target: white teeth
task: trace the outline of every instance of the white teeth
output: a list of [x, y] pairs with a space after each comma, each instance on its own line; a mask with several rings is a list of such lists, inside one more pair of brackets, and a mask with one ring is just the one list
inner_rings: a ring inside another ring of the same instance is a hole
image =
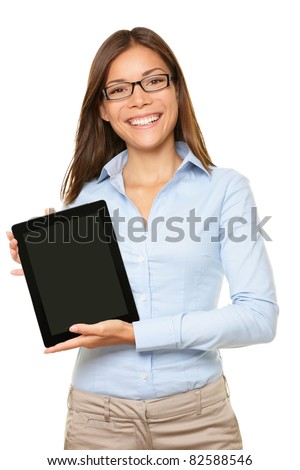
[[146, 118], [136, 119], [131, 120], [129, 121], [131, 125], [135, 126], [151, 124], [151, 123], [156, 121], [158, 120], [160, 116], [158, 115], [154, 115]]

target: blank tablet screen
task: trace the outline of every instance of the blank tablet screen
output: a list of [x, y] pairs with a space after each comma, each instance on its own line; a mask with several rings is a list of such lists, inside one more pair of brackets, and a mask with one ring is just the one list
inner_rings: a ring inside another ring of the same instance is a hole
[[35, 277], [36, 283], [40, 294], [51, 335], [55, 335], [67, 331], [73, 323], [94, 323], [113, 318], [119, 318], [128, 313], [121, 286], [112, 256], [109, 244], [105, 241], [104, 226], [96, 212], [94, 215], [80, 217], [74, 216], [66, 223], [59, 218], [53, 224], [45, 223], [36, 223], [34, 230], [29, 233], [23, 233], [24, 240]]

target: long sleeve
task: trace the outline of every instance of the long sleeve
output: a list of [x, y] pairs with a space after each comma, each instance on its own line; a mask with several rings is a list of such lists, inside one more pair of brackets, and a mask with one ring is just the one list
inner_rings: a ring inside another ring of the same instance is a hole
[[205, 310], [184, 311], [178, 314], [146, 319], [133, 323], [136, 341], [136, 349], [140, 351], [170, 349], [196, 349], [204, 351], [226, 348], [240, 347], [260, 343], [270, 342], [275, 337], [278, 313], [278, 308], [272, 271], [262, 235], [259, 231], [259, 220], [256, 215], [256, 207], [252, 192], [247, 178], [236, 172], [228, 183], [221, 206], [219, 217], [219, 231], [220, 261], [225, 275], [228, 281], [232, 303], [223, 307]]

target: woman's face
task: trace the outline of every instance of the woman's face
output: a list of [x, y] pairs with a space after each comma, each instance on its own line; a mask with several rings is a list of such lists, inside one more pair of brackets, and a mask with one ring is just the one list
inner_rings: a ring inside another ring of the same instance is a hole
[[[174, 130], [178, 117], [178, 111], [177, 92], [174, 84], [171, 80], [170, 86], [156, 92], [145, 92], [139, 85], [135, 85], [134, 92], [130, 97], [120, 100], [104, 100], [100, 106], [100, 113], [102, 118], [110, 123], [115, 132], [125, 141], [128, 150], [153, 150], [167, 142], [174, 142]], [[158, 54], [146, 47], [137, 45], [120, 54], [111, 64], [105, 86], [124, 81], [133, 82], [138, 81], [147, 76], [164, 73], [170, 74], [170, 70]]]

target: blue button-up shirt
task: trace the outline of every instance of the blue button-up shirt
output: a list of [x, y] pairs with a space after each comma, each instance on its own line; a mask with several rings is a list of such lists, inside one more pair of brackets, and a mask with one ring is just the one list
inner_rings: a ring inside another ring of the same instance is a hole
[[[203, 386], [217, 379], [223, 373], [219, 349], [237, 347], [271, 341], [275, 335], [278, 310], [272, 272], [264, 243], [263, 231], [256, 214], [256, 206], [247, 178], [233, 169], [213, 167], [210, 174], [184, 142], [176, 142], [176, 148], [182, 160], [173, 177], [158, 193], [153, 203], [146, 227], [136, 206], [130, 201], [125, 192], [122, 171], [128, 157], [127, 150], [116, 156], [103, 167], [99, 178], [86, 183], [78, 197], [69, 207], [102, 199], [106, 200], [118, 239], [120, 249], [139, 315], [140, 321], [133, 323], [136, 346], [126, 345], [103, 347], [92, 350], [81, 348], [78, 353], [72, 379], [74, 387], [93, 393], [135, 399], [148, 399], [179, 393]], [[217, 306], [225, 273], [228, 281], [232, 303], [224, 306]]]

